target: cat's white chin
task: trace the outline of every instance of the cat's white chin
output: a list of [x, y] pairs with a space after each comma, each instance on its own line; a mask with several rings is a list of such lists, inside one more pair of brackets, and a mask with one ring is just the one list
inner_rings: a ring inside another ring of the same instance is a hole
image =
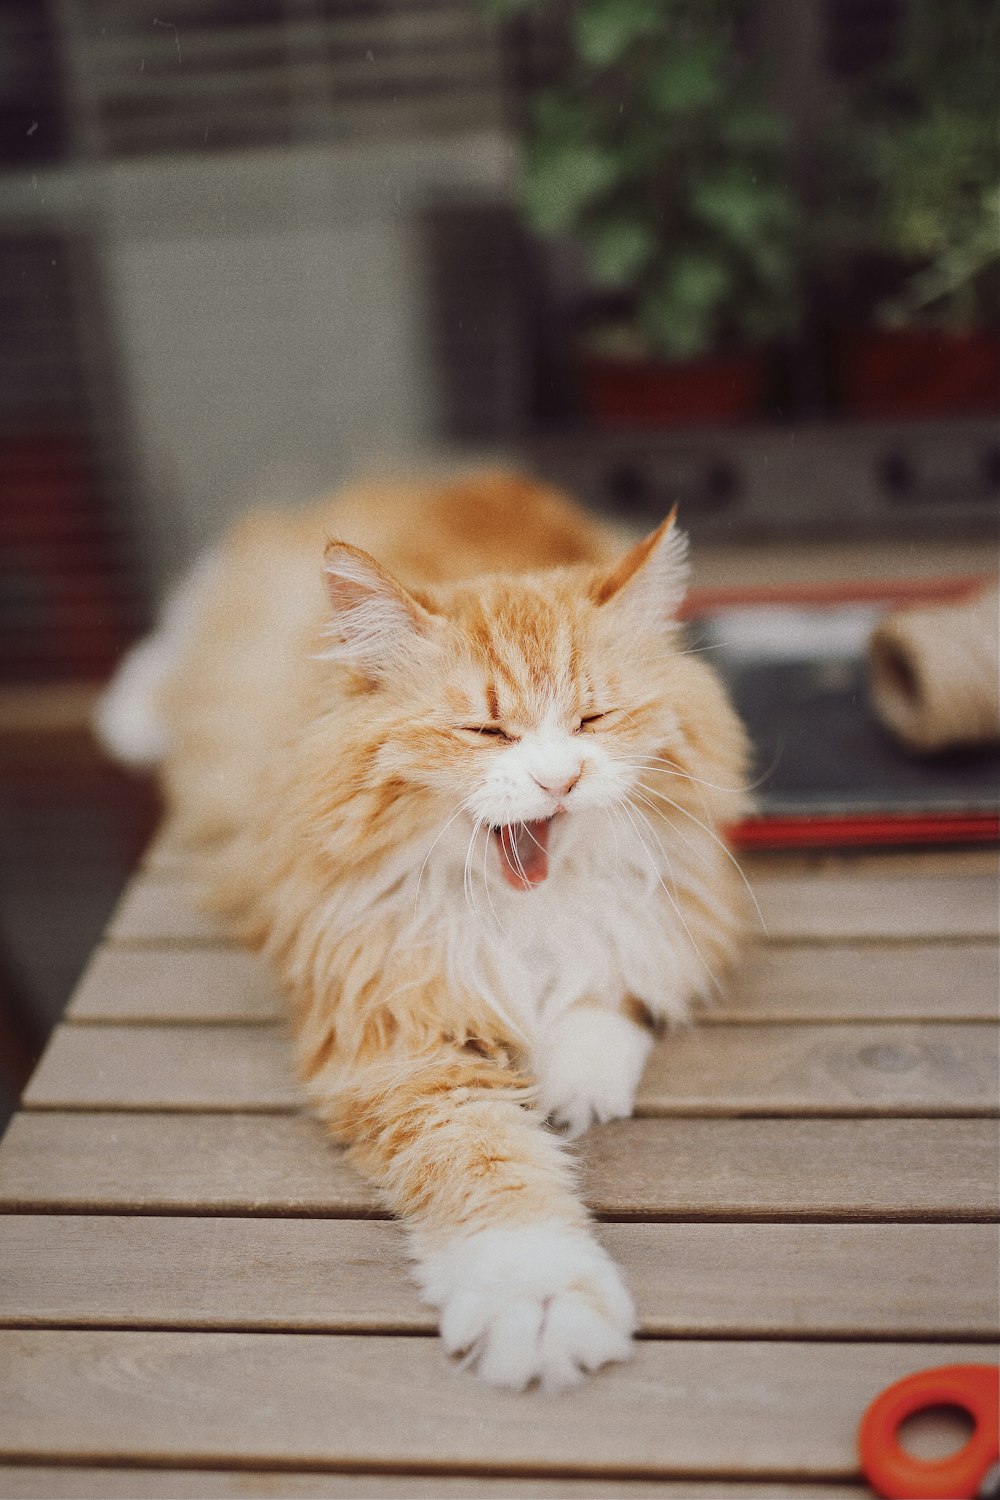
[[536, 1382], [548, 1393], [566, 1388], [607, 1363], [629, 1359], [636, 1320], [632, 1300], [613, 1261], [586, 1230], [554, 1222], [520, 1227], [487, 1229], [456, 1239], [420, 1257], [416, 1272], [425, 1300], [439, 1310], [442, 1341], [450, 1354], [464, 1357], [464, 1365], [489, 1384], [520, 1390]]

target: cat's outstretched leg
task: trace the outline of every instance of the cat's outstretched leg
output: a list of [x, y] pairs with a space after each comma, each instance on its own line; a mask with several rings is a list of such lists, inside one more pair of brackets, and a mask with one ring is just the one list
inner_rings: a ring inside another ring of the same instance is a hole
[[641, 1007], [634, 1006], [634, 1016], [594, 1003], [577, 1003], [546, 1028], [534, 1051], [533, 1064], [539, 1083], [540, 1110], [571, 1139], [592, 1125], [632, 1115], [635, 1095], [652, 1043], [651, 1026]]
[[633, 1304], [614, 1263], [593, 1237], [586, 1213], [574, 1190], [572, 1166], [560, 1141], [543, 1127], [520, 1077], [506, 1064], [468, 1048], [446, 1045], [422, 1058], [385, 1056], [366, 1068], [351, 1068], [346, 1084], [321, 1103], [337, 1134], [351, 1143], [353, 1156], [382, 1189], [389, 1204], [409, 1226], [417, 1278], [426, 1300], [438, 1310], [444, 1346], [490, 1384], [521, 1389], [535, 1381], [548, 1391], [567, 1386], [606, 1363], [629, 1358], [635, 1319]]

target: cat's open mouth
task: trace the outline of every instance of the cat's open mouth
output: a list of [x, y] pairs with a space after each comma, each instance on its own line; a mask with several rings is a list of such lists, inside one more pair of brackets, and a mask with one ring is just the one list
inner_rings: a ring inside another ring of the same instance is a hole
[[530, 889], [542, 883], [548, 875], [548, 840], [554, 817], [546, 819], [491, 827], [490, 836], [498, 849], [502, 874], [509, 885], [516, 890]]

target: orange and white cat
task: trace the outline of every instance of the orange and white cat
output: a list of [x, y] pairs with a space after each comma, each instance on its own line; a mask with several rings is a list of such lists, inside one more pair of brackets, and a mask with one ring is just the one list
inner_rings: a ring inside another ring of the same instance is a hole
[[123, 758], [159, 761], [174, 827], [199, 853], [208, 903], [248, 942], [264, 950], [290, 999], [302, 1076], [314, 1107], [407, 1226], [422, 1295], [439, 1310], [443, 1341], [489, 1383], [556, 1388], [629, 1353], [635, 1311], [617, 1268], [593, 1237], [564, 1137], [631, 1112], [656, 1022], [684, 1017], [691, 999], [709, 992], [731, 958], [744, 920], [742, 885], [719, 831], [744, 811], [745, 736], [710, 666], [683, 648], [675, 618], [685, 585], [684, 542], [672, 519], [620, 556], [609, 533], [555, 492], [513, 474], [485, 473], [443, 484], [360, 487], [310, 511], [251, 514], [193, 573], [152, 638], [128, 660], [101, 707], [102, 733]]

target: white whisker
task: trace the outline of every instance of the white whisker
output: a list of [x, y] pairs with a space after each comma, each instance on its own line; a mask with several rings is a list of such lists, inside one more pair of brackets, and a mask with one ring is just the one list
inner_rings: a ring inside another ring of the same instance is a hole
[[[525, 885], [529, 884], [527, 876], [522, 863], [517, 842], [512, 836], [509, 847], [518, 873]], [[525, 828], [524, 822], [518, 821], [518, 828]]]
[[471, 874], [471, 865], [476, 839], [483, 820], [477, 817], [471, 833], [465, 859], [463, 873], [463, 887], [466, 903], [474, 919], [485, 933], [479, 913], [474, 901]]
[[660, 774], [667, 774], [699, 784], [712, 789], [727, 792], [753, 792], [765, 783], [771, 775], [778, 763], [780, 757], [777, 751], [768, 767], [754, 782], [734, 784], [719, 784], [699, 778], [679, 768], [676, 763], [657, 755], [642, 757], [638, 761], [622, 762], [634, 768], [641, 763], [658, 770]]
[[[717, 993], [721, 993], [721, 984], [702, 952], [690, 929], [679, 904], [679, 894], [671, 872], [671, 882], [674, 886], [674, 895], [668, 890], [652, 856], [632, 815], [642, 818], [647, 828], [657, 837], [642, 812], [626, 797], [621, 804], [624, 812], [632, 823], [640, 843], [645, 851], [662, 889], [673, 908], [689, 941], [711, 984]], [[661, 842], [657, 838], [662, 854], [667, 858]]]
[[483, 882], [488, 902], [499, 930], [503, 932], [503, 926], [497, 913], [489, 887], [488, 876], [488, 863], [491, 834], [488, 830], [484, 845], [483, 870]]
[[530, 827], [526, 822], [521, 824], [528, 836], [538, 849], [544, 853], [545, 851], [543, 846], [532, 833]]
[[[706, 853], [688, 838], [664, 812], [664, 811], [642, 794], [638, 788], [632, 788], [629, 796], [642, 802], [659, 821], [668, 827], [672, 836], [677, 838], [689, 848], [704, 868], [707, 864]], [[701, 880], [696, 881], [689, 867], [686, 872], [687, 876], [687, 884], [706, 908], [711, 910], [718, 916], [724, 916], [725, 912], [724, 906]]]
[[416, 910], [421, 881], [428, 861], [435, 847], [451, 825], [462, 813], [470, 807], [471, 799], [466, 797], [459, 804], [456, 809], [447, 820], [427, 850], [419, 870], [414, 895], [414, 915]]
[[714, 790], [725, 792], [739, 792], [752, 789], [739, 784], [726, 785], [712, 782], [695, 776], [678, 768], [675, 764], [657, 756], [649, 756], [631, 760], [625, 760], [617, 763], [633, 770], [650, 770], [663, 775], [669, 775]]
[[[639, 783], [645, 791], [659, 798], [673, 809], [689, 819], [705, 832], [720, 849], [736, 870], [744, 884], [755, 908], [762, 931], [767, 936], [767, 927], [754, 892], [738, 861], [723, 839], [707, 824], [690, 811], [668, 797], [662, 792], [643, 783]], [[679, 837], [683, 837], [679, 830], [675, 829]]]

